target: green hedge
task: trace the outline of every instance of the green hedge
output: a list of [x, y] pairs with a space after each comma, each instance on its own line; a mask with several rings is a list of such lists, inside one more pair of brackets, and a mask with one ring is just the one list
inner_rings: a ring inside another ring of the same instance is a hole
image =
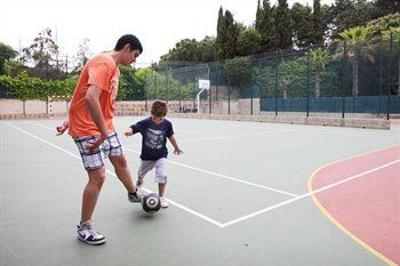
[[5, 75], [0, 76], [0, 98], [15, 98], [23, 100], [34, 99], [46, 100], [48, 96], [52, 95], [56, 95], [71, 96], [77, 81], [77, 77], [73, 77], [65, 80], [44, 80], [34, 77], [30, 77], [25, 71], [15, 78]]

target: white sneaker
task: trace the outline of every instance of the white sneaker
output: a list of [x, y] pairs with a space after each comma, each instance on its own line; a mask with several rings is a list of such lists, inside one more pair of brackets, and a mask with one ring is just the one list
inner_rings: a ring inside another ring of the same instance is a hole
[[105, 243], [106, 241], [106, 237], [100, 233], [96, 231], [95, 230], [90, 222], [88, 222], [83, 224], [77, 225], [77, 229], [78, 239], [81, 241], [91, 245], [100, 245]]
[[169, 204], [167, 200], [163, 197], [160, 197], [161, 207], [162, 208], [168, 208]]

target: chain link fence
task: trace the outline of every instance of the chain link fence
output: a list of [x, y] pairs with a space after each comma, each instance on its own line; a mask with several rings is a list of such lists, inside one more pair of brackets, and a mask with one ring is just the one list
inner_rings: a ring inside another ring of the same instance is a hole
[[[265, 54], [236, 58], [223, 61], [198, 64], [189, 62], [172, 63], [165, 65], [159, 65], [152, 68], [152, 74], [145, 81], [146, 100], [150, 101], [156, 99], [167, 101], [172, 112], [195, 112], [229, 114], [246, 114], [263, 113], [277, 115], [301, 113], [305, 116], [315, 115], [344, 117], [349, 114], [355, 114], [381, 116], [389, 119], [391, 114], [400, 114], [400, 86], [399, 82], [400, 70], [400, 47], [399, 40], [391, 36], [387, 39], [376, 39], [362, 45], [354, 42], [344, 42], [331, 44], [328, 48], [321, 48], [290, 50], [282, 50]], [[210, 90], [200, 95], [200, 110], [197, 110], [196, 96], [199, 91], [198, 83], [200, 79], [210, 80]]]

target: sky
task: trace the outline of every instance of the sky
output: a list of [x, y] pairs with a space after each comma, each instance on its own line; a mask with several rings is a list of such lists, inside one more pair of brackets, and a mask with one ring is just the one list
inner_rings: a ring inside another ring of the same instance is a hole
[[[143, 53], [137, 60], [137, 66], [145, 66], [158, 61], [161, 56], [167, 53], [181, 40], [187, 38], [201, 40], [206, 36], [216, 36], [216, 29], [218, 13], [220, 7], [233, 13], [235, 21], [250, 25], [254, 24], [258, 0], [121, 0], [0, 0], [0, 42], [9, 45], [18, 51], [22, 48], [28, 47], [39, 33], [47, 27], [52, 28], [54, 40], [56, 39], [62, 54], [70, 56], [75, 56], [84, 39], [88, 37], [90, 53], [96, 54], [106, 50], [111, 50], [120, 36], [128, 33], [136, 35], [140, 40], [144, 49]], [[296, 2], [312, 6], [312, 0], [288, 0], [289, 6]], [[335, 0], [321, 0], [321, 4], [332, 4]], [[272, 5], [276, 4], [278, 0], [270, 0]]]

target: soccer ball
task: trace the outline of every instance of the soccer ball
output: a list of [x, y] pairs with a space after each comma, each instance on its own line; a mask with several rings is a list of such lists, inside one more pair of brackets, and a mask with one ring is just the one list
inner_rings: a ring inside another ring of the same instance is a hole
[[147, 213], [153, 214], [159, 211], [161, 207], [161, 203], [159, 195], [155, 193], [152, 193], [145, 195], [142, 200], [142, 206], [143, 210]]

